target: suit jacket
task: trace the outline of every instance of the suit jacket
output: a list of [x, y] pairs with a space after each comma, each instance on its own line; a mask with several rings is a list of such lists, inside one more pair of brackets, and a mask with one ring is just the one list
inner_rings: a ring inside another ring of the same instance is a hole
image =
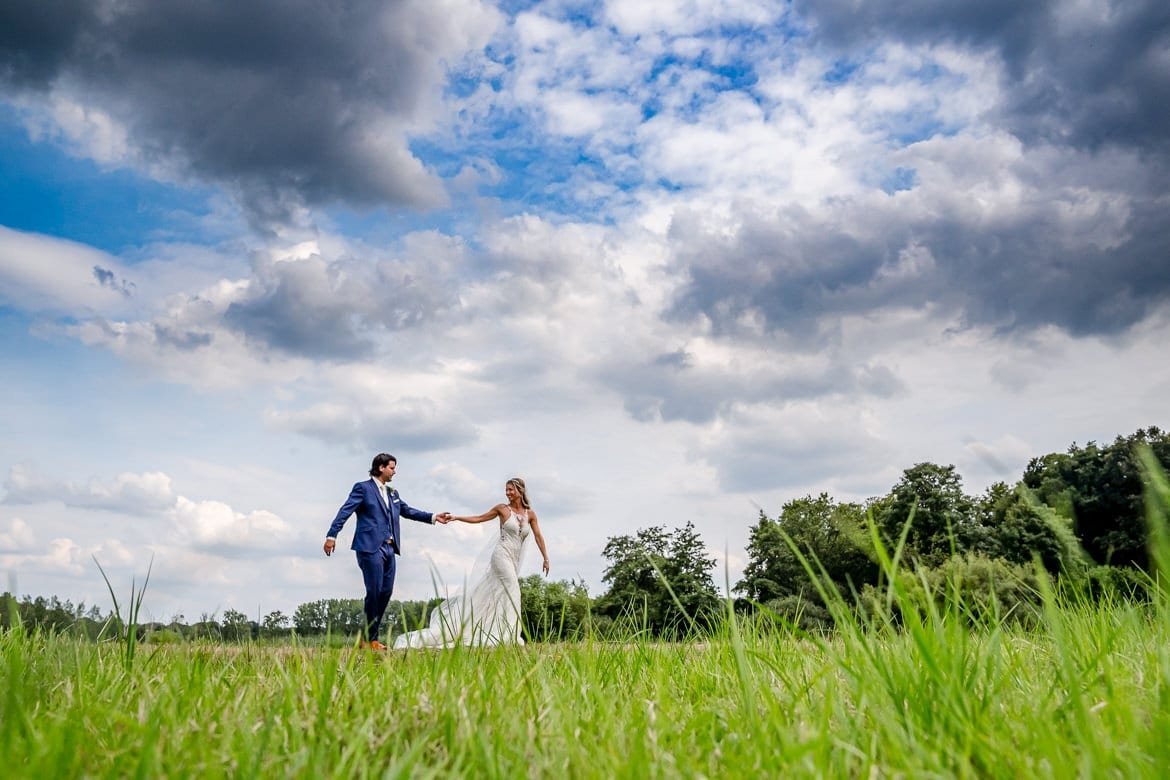
[[326, 535], [335, 539], [350, 516], [356, 514], [357, 523], [350, 549], [360, 552], [375, 552], [389, 538], [393, 538], [395, 554], [400, 554], [401, 539], [399, 522], [400, 516], [420, 522], [433, 523], [433, 514], [413, 508], [402, 501], [396, 490], [387, 485], [390, 502], [389, 508], [384, 504], [376, 480], [372, 478], [355, 484], [347, 500], [340, 508]]

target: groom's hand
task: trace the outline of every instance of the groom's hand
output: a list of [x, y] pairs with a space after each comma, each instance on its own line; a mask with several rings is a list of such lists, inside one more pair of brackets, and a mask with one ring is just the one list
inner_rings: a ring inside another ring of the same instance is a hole
[[335, 546], [335, 539], [329, 538], [324, 542], [323, 549], [326, 556], [330, 556], [334, 550]]
[[452, 518], [452, 514], [448, 511], [444, 511], [444, 512], [434, 515], [435, 521], [441, 524], [446, 524], [450, 522]]

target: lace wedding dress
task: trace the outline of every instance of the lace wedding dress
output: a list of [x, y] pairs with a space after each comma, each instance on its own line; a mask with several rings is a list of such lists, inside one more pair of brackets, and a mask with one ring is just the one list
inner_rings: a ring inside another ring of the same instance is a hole
[[464, 593], [444, 601], [431, 612], [429, 627], [401, 635], [394, 642], [394, 648], [452, 647], [459, 644], [476, 645], [524, 644], [520, 629], [520, 602], [519, 569], [524, 549], [531, 532], [527, 514], [519, 515], [513, 512], [500, 527], [499, 538], [492, 549], [486, 570], [473, 581]]

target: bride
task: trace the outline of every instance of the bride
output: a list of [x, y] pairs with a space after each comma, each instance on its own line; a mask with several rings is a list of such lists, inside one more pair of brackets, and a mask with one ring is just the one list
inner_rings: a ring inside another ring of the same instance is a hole
[[524, 644], [520, 629], [520, 602], [519, 567], [527, 540], [534, 537], [543, 558], [542, 570], [546, 577], [549, 571], [549, 560], [536, 512], [531, 508], [523, 479], [513, 478], [507, 481], [505, 488], [506, 503], [500, 503], [479, 516], [454, 516], [451, 520], [468, 523], [483, 523], [498, 518], [500, 534], [492, 549], [486, 571], [473, 582], [465, 593], [442, 602], [431, 613], [428, 627], [399, 636], [394, 643], [395, 648], [449, 647], [460, 644], [475, 645]]

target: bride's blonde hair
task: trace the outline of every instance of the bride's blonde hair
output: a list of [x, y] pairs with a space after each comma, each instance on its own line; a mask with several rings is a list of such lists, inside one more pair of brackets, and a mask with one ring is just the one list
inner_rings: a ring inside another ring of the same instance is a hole
[[523, 479], [515, 477], [507, 480], [506, 485], [511, 485], [519, 494], [522, 506], [526, 509], [530, 509], [531, 508]]

